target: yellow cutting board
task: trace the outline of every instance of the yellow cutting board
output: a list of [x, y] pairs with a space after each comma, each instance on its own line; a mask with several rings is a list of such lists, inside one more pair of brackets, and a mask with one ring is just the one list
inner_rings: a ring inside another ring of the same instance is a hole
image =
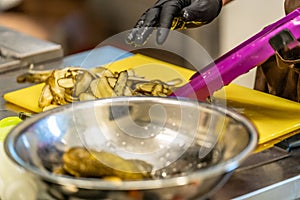
[[300, 132], [300, 103], [295, 102], [288, 100], [272, 95], [268, 94], [258, 91], [233, 84], [228, 84], [230, 85], [224, 87], [224, 91], [218, 91], [213, 95], [217, 99], [223, 99], [228, 107], [247, 117], [253, 122], [257, 129], [259, 133], [259, 145], [256, 151], [260, 151], [271, 147], [275, 144], [291, 136]]
[[[214, 94], [214, 97], [219, 100], [224, 101], [229, 108], [233, 109], [251, 120], [256, 127], [259, 133], [259, 144], [258, 149], [259, 151], [272, 146], [279, 141], [287, 137], [297, 133], [300, 128], [300, 104], [295, 102], [257, 91], [233, 84], [230, 84]], [[105, 66], [107, 68], [113, 71], [120, 71], [130, 69], [134, 69], [137, 75], [143, 76], [147, 79], [159, 79], [163, 81], [168, 81], [177, 78], [184, 80], [182, 84], [186, 83], [194, 73], [194, 71], [177, 66], [145, 56], [138, 54], [132, 56], [112, 63]], [[38, 106], [38, 100], [44, 84], [38, 84], [36, 85], [7, 93], [3, 96], [6, 101], [27, 109], [34, 112], [41, 112], [41, 110]]]

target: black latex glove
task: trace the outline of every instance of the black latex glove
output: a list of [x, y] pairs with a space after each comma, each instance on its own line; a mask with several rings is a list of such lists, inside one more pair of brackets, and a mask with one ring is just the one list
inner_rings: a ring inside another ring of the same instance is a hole
[[147, 10], [141, 17], [134, 28], [128, 36], [127, 41], [136, 45], [143, 45], [151, 34], [155, 28], [159, 27], [157, 34], [157, 43], [162, 44], [166, 40], [169, 30], [172, 26], [173, 20], [175, 17], [179, 17], [187, 22], [191, 21], [195, 22], [188, 25], [191, 25], [184, 28], [196, 27], [210, 22], [217, 17], [221, 10], [222, 6], [222, 0], [158, 0], [155, 5]]

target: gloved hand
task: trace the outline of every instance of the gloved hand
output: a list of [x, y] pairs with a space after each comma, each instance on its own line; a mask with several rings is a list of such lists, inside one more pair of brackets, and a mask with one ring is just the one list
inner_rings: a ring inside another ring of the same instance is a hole
[[166, 39], [170, 28], [179, 28], [178, 26], [172, 27], [172, 24], [175, 17], [179, 17], [179, 19], [182, 19], [184, 24], [181, 28], [186, 28], [197, 27], [203, 24], [209, 23], [218, 16], [221, 10], [222, 6], [222, 0], [158, 0], [155, 5], [147, 10], [141, 17], [134, 28], [129, 34], [127, 40], [128, 43], [132, 43], [136, 45], [143, 45], [151, 34], [155, 28], [159, 28], [157, 34], [157, 43], [162, 44]]

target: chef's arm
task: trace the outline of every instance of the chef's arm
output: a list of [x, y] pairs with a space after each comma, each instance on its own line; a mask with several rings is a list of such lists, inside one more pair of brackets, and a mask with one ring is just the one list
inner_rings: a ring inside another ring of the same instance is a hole
[[284, 5], [286, 15], [287, 14], [291, 12], [300, 7], [300, 1], [298, 0], [285, 0]]
[[222, 0], [223, 5], [225, 5], [230, 2], [234, 0]]

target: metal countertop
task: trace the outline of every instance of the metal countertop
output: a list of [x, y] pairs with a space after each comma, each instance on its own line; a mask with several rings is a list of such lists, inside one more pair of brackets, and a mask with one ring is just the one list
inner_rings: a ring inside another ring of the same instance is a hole
[[[283, 149], [276, 146], [273, 148], [251, 155], [240, 168], [233, 173], [229, 180], [211, 199], [216, 200], [230, 199], [234, 198], [239, 199], [295, 199], [300, 198], [300, 153], [296, 151], [290, 152], [290, 153]], [[10, 115], [18, 115], [18, 112], [25, 111], [26, 113], [26, 110], [11, 104], [4, 101], [3, 96], [7, 92], [25, 87], [31, 84], [21, 84], [16, 82], [16, 77], [29, 69], [27, 67], [23, 67], [16, 70], [9, 71], [0, 74], [0, 92], [1, 96], [0, 107], [1, 110], [8, 110], [1, 113], [0, 118], [6, 117]], [[57, 60], [53, 62], [49, 62], [42, 67], [44, 68], [53, 68], [53, 66], [60, 66], [63, 60]]]

